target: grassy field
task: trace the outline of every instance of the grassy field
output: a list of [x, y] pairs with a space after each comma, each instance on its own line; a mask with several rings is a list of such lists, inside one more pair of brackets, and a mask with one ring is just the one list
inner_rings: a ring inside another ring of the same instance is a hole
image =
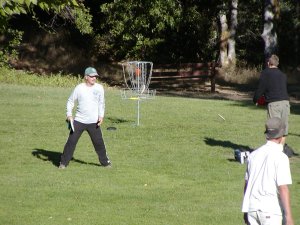
[[[102, 128], [107, 150], [113, 165], [111, 169], [99, 167], [97, 158], [88, 135], [84, 133], [77, 146], [73, 159], [66, 170], [58, 170], [57, 166], [68, 132], [65, 120], [65, 104], [72, 87], [38, 87], [0, 83], [0, 200], [0, 224], [15, 225], [54, 225], [58, 224], [99, 225], [230, 225], [243, 224], [242, 215], [240, 211], [243, 193], [245, 165], [240, 164], [234, 160], [233, 150], [240, 147], [256, 148], [265, 142], [263, 133], [266, 110], [254, 106], [251, 102], [238, 102], [221, 100], [197, 99], [158, 96], [153, 100], [149, 100], [141, 103], [141, 113], [140, 126], [136, 126], [136, 101], [122, 100], [118, 90], [106, 87], [106, 116]], [[299, 158], [291, 158], [293, 185], [290, 187], [295, 224], [300, 224], [300, 179]], [[300, 154], [300, 125], [299, 121], [300, 105], [293, 104], [290, 119], [290, 134], [286, 142]], [[118, 129], [114, 131], [106, 130], [110, 126], [114, 126]], [[224, 120], [218, 114], [224, 116]]]

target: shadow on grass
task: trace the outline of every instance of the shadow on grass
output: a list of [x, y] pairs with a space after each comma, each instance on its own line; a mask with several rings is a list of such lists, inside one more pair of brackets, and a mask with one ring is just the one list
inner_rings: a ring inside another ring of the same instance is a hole
[[287, 134], [291, 136], [296, 136], [300, 137], [300, 134], [291, 133]]
[[122, 118], [112, 117], [106, 117], [106, 119], [104, 120], [108, 121], [109, 127], [108, 125], [107, 130], [116, 130], [115, 128], [117, 127], [114, 127], [120, 124], [127, 123], [132, 123], [135, 121], [123, 119]]
[[105, 119], [112, 123], [116, 124], [125, 123], [132, 122], [132, 121], [119, 118], [115, 117], [108, 117]]
[[[206, 137], [205, 139], [204, 137], [204, 141], [207, 145], [214, 146], [218, 146], [226, 148], [228, 148], [233, 151], [232, 152], [236, 149], [239, 149], [243, 151], [254, 151], [249, 146], [243, 145], [239, 145], [230, 141], [218, 140], [211, 138]], [[233, 153], [233, 158], [226, 159], [229, 161], [232, 162], [237, 162], [234, 158], [234, 154]]]
[[204, 140], [204, 141], [207, 145], [214, 146], [219, 146], [232, 149], [232, 150], [236, 149], [251, 150], [252, 150], [249, 146], [243, 145], [239, 145], [234, 143], [230, 141], [218, 140], [211, 138], [206, 137]]
[[[32, 155], [39, 159], [44, 161], [48, 161], [52, 162], [53, 165], [58, 167], [60, 163], [61, 153], [47, 150], [43, 149], [39, 149], [37, 148], [32, 151]], [[92, 165], [96, 166], [100, 166], [100, 164], [93, 163], [89, 163], [81, 160], [76, 159], [73, 157], [71, 161], [82, 164]]]

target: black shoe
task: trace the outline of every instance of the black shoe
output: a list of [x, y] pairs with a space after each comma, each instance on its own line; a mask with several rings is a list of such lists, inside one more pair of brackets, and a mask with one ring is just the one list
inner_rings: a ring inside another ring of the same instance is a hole
[[110, 161], [107, 161], [105, 164], [101, 163], [101, 166], [109, 168], [113, 167], [112, 166], [112, 165]]

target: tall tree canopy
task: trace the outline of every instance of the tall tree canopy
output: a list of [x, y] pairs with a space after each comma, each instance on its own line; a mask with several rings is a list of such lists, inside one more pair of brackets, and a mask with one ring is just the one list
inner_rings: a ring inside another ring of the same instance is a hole
[[89, 16], [88, 11], [80, 1], [76, 0], [1, 0], [0, 15], [0, 30], [1, 32], [5, 31], [8, 22], [12, 16], [22, 14], [31, 14], [35, 19], [35, 8], [39, 8], [43, 11], [50, 13], [53, 13], [53, 17], [58, 16], [66, 20], [73, 22], [78, 29], [83, 33], [91, 33], [92, 29], [90, 25], [91, 20], [91, 16]]
[[157, 1], [147, 0], [138, 0], [134, 1], [115, 1], [111, 3], [102, 4], [101, 9], [106, 19], [102, 25], [103, 30], [108, 30], [107, 39], [108, 44], [112, 46], [113, 49], [119, 49], [117, 52], [114, 50], [112, 54], [118, 59], [125, 58], [130, 58], [141, 59], [150, 57], [157, 54], [156, 49], [157, 46], [165, 42], [165, 37], [178, 29], [178, 22], [182, 9], [181, 5], [177, 2], [172, 0], [161, 0]]
[[[129, 59], [151, 60], [155, 62], [199, 62], [215, 60], [218, 54], [230, 64], [250, 64], [257, 65], [263, 62], [264, 56], [272, 52], [278, 53], [283, 63], [299, 65], [299, 27], [300, 22], [299, 15], [299, 1], [289, 0], [284, 1], [272, 0], [259, 1], [255, 0], [244, 1], [232, 0], [205, 0], [201, 1], [195, 0], [127, 0], [123, 1], [119, 0], [112, 1], [103, 0], [27, 0], [5, 1], [1, 0], [0, 15], [0, 32], [13, 32], [10, 22], [17, 14], [25, 14], [32, 18], [42, 26], [52, 25], [55, 18], [65, 21], [70, 25], [64, 29], [76, 28], [83, 37], [88, 37], [89, 42], [93, 49], [94, 59], [117, 61]], [[41, 11], [48, 14], [46, 22], [41, 16]], [[10, 37], [19, 37], [11, 33]]]
[[102, 38], [101, 40], [107, 43], [107, 47], [111, 50], [110, 55], [116, 59], [129, 58], [147, 58], [156, 61], [171, 61], [175, 62], [208, 60], [216, 49], [216, 22], [213, 16], [215, 13], [214, 5], [208, 2], [200, 4], [198, 1], [150, 0], [138, 0], [136, 1], [116, 1], [101, 5], [101, 9], [105, 19], [101, 23], [101, 31], [99, 34]]

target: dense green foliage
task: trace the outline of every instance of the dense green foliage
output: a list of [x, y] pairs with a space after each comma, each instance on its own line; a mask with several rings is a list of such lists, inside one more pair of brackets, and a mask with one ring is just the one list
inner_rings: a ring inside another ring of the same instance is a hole
[[[163, 0], [111, 1], [104, 0], [100, 1], [92, 0], [80, 1], [72, 0], [56, 1], [20, 0], [18, 1], [2, 1], [2, 9], [0, 7], [1, 21], [9, 22], [8, 26], [18, 23], [22, 24], [22, 17], [16, 18], [16, 14], [23, 13], [34, 19], [33, 24], [37, 22], [41, 27], [55, 29], [59, 26], [65, 26], [65, 30], [76, 28], [89, 42], [93, 57], [102, 60], [120, 61], [126, 59], [146, 59], [155, 62], [193, 62], [217, 60], [220, 42], [219, 12], [225, 12], [230, 26], [230, 1], [198, 1], [194, 0], [186, 1]], [[236, 36], [236, 50], [238, 63], [249, 65], [258, 65], [263, 63], [264, 55], [264, 44], [261, 34], [263, 30], [263, 19], [264, 1], [250, 0], [252, 1], [240, 1], [238, 5], [238, 22]], [[299, 1], [288, 0], [280, 2], [280, 11], [276, 12], [276, 17], [274, 23], [278, 35], [279, 53], [283, 65], [294, 66], [299, 64], [299, 35], [300, 31], [299, 8]], [[3, 56], [6, 51], [1, 48]], [[59, 23], [60, 19], [66, 23]]]
[[[76, 0], [17, 0], [13, 1], [9, 0], [1, 0], [0, 15], [0, 31], [4, 31], [7, 25], [7, 21], [12, 17], [16, 15], [23, 14], [30, 14], [35, 15], [35, 7], [41, 10], [49, 13], [53, 13], [59, 15], [65, 19], [70, 20], [76, 20], [77, 18], [74, 12], [77, 9], [84, 9], [83, 5], [82, 5]], [[80, 19], [83, 18], [79, 16]]]
[[[185, 62], [217, 60], [219, 48], [219, 20], [218, 16], [220, 11], [224, 11], [227, 15], [228, 21], [230, 26], [230, 1], [153, 1], [149, 4], [145, 1], [133, 1], [113, 1], [115, 2], [102, 5], [103, 20], [98, 20], [101, 25], [100, 35], [104, 34], [102, 41], [106, 41], [111, 56], [115, 56], [114, 59], [121, 60], [125, 58], [143, 58], [148, 53], [147, 57], [154, 61]], [[241, 64], [259, 65], [263, 63], [264, 59], [264, 43], [261, 36], [263, 29], [263, 19], [264, 1], [240, 1], [238, 7], [238, 23], [236, 41], [237, 60]], [[295, 1], [281, 1], [280, 5], [281, 9], [274, 22], [278, 33], [279, 43], [279, 56], [283, 59], [282, 62], [288, 65], [297, 65], [299, 62], [299, 35], [300, 31], [299, 22], [299, 2]], [[139, 38], [144, 41], [149, 39], [147, 47], [139, 42]], [[154, 29], [163, 24], [163, 29]], [[162, 13], [153, 15], [152, 11]], [[287, 60], [292, 57], [294, 60]]]
[[258, 65], [262, 63], [264, 58], [263, 53], [264, 44], [261, 35], [263, 27], [263, 22], [262, 18], [263, 12], [263, 1], [257, 1], [240, 1], [238, 13], [239, 13], [238, 18], [238, 24], [239, 22], [237, 33], [237, 47], [236, 47], [238, 58], [240, 62], [250, 62], [251, 64]]
[[156, 62], [187, 62], [208, 61], [215, 60], [218, 50], [217, 29], [218, 31], [217, 20], [217, 3], [212, 3], [209, 1], [191, 1], [187, 2], [183, 1], [152, 1], [134, 1], [134, 3], [128, 3], [132, 1], [117, 1], [102, 5], [101, 9], [104, 15], [104, 20], [101, 21], [102, 27], [102, 32], [108, 31], [106, 41], [113, 44], [109, 45], [113, 58], [118, 60], [126, 58], [142, 59], [146, 58]]
[[[62, 171], [57, 169], [61, 152], [68, 134], [65, 118], [65, 105], [74, 83], [70, 80], [69, 88], [50, 87], [51, 83], [42, 82], [40, 77], [35, 81], [41, 85], [35, 87], [16, 84], [22, 81], [22, 77], [14, 84], [5, 84], [0, 81], [0, 144], [0, 180], [1, 184], [0, 195], [0, 223], [13, 225], [26, 224], [36, 225], [71, 224], [85, 224], [94, 225], [103, 224], [126, 225], [138, 224], [153, 225], [163, 224], [174, 225], [182, 224], [197, 225], [234, 225], [243, 223], [242, 215], [240, 211], [243, 192], [243, 177], [245, 166], [234, 161], [233, 150], [241, 146], [254, 148], [264, 143], [263, 126], [266, 110], [257, 108], [250, 102], [241, 102], [207, 99], [195, 99], [159, 96], [152, 100], [141, 102], [141, 123], [139, 127], [134, 126], [136, 118], [136, 101], [123, 101], [118, 90], [106, 88], [106, 114], [102, 129], [108, 152], [113, 164], [111, 170], [97, 166], [97, 158], [88, 135], [84, 133], [77, 146], [74, 157], [68, 168]], [[300, 224], [300, 195], [299, 183], [300, 181], [299, 158], [291, 158], [291, 164], [293, 183], [290, 188], [295, 224]], [[300, 149], [299, 140], [299, 122], [300, 105], [292, 105], [290, 134], [287, 141], [294, 149]], [[118, 127], [116, 131], [105, 130], [110, 126]], [[218, 114], [222, 115], [226, 120], [221, 119]]]
[[[23, 31], [17, 30], [14, 26], [10, 24], [10, 21], [18, 15], [28, 15], [42, 28], [51, 31], [56, 28], [56, 20], [61, 19], [71, 24], [79, 30], [83, 34], [92, 33], [91, 21], [93, 17], [89, 14], [89, 10], [84, 7], [84, 5], [75, 0], [19, 0], [15, 1], [7, 0], [1, 0], [0, 11], [0, 35], [2, 35], [0, 50], [0, 66], [9, 65], [9, 61], [17, 60], [18, 56], [18, 49], [21, 44], [22, 36], [24, 32], [31, 32], [29, 31]], [[38, 17], [45, 17], [45, 15], [40, 16], [38, 12], [47, 13], [47, 17], [48, 21], [44, 22]]]
[[300, 44], [299, 46], [300, 40], [300, 1], [280, 1], [281, 5], [281, 9], [277, 25], [279, 42], [279, 50], [282, 61], [284, 64], [293, 66], [297, 65], [298, 66], [300, 62]]
[[5, 31], [6, 33], [6, 40], [3, 44], [3, 46], [4, 47], [0, 48], [0, 67], [8, 65], [10, 61], [17, 60], [18, 60], [18, 54], [19, 54], [18, 50], [17, 50], [21, 43], [22, 39], [23, 32], [21, 31], [9, 28]]
[[177, 30], [178, 20], [180, 19], [181, 9], [179, 3], [172, 0], [160, 1], [150, 1], [152, 0], [144, 1], [141, 0], [137, 1], [116, 1], [112, 3], [102, 4], [101, 9], [107, 19], [105, 23], [103, 23], [102, 28], [109, 30], [110, 35], [108, 37], [109, 44], [111, 45], [113, 50], [118, 49], [112, 57], [120, 59], [125, 58], [141, 59], [148, 58], [155, 55], [159, 55], [158, 52], [155, 52], [156, 46], [165, 44], [166, 36], [167, 34], [171, 34]]

